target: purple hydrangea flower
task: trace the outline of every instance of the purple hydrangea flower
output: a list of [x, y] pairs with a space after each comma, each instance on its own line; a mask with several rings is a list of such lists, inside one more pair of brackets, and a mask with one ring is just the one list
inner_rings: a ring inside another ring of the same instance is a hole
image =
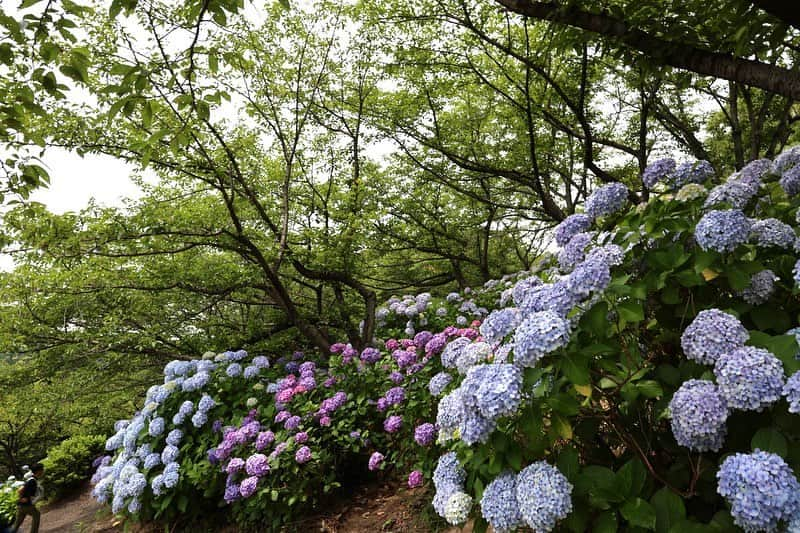
[[385, 430], [390, 433], [394, 433], [398, 431], [402, 427], [403, 421], [402, 417], [398, 415], [392, 415], [385, 420], [383, 425]]
[[230, 363], [226, 369], [227, 376], [232, 377], [236, 377], [242, 374], [242, 366], [238, 363]]
[[422, 446], [430, 446], [435, 441], [436, 435], [436, 429], [433, 423], [423, 423], [415, 428], [414, 439], [416, 443]]
[[393, 387], [386, 392], [385, 397], [386, 401], [389, 406], [401, 404], [405, 399], [405, 389], [402, 387]]
[[298, 464], [302, 464], [306, 463], [312, 459], [312, 452], [308, 446], [301, 446], [297, 451], [295, 455], [295, 460]]
[[304, 432], [298, 432], [294, 437], [295, 443], [300, 444], [307, 442], [309, 438], [308, 433], [303, 431]]
[[290, 416], [284, 424], [285, 429], [289, 430], [293, 430], [298, 428], [301, 422], [301, 417], [297, 416]]
[[749, 237], [752, 224], [742, 211], [735, 209], [721, 211], [713, 210], [704, 215], [698, 223], [695, 230], [695, 238], [699, 246], [704, 250], [713, 250], [721, 253], [733, 251], [738, 246], [747, 242]]
[[708, 179], [714, 176], [714, 169], [708, 161], [702, 160], [692, 162], [686, 162], [680, 165], [672, 172], [668, 178], [669, 185], [674, 191], [689, 183], [696, 183], [700, 184], [704, 182]]
[[360, 357], [362, 361], [366, 363], [373, 364], [377, 362], [382, 358], [382, 354], [378, 349], [371, 347], [366, 347], [362, 352]]
[[[567, 272], [571, 271], [574, 267], [583, 261], [585, 257], [585, 250], [591, 243], [595, 235], [594, 231], [576, 234], [563, 248], [558, 255], [558, 263], [562, 271]], [[523, 305], [526, 300], [517, 303]]]
[[717, 309], [708, 309], [700, 312], [686, 329], [681, 338], [681, 344], [686, 357], [702, 364], [714, 364], [721, 355], [732, 351], [743, 346], [749, 337], [749, 333], [737, 318]]
[[236, 458], [231, 458], [226, 467], [226, 472], [230, 475], [234, 474], [243, 470], [244, 470], [246, 464], [244, 460], [240, 458], [236, 457]]
[[709, 381], [692, 379], [684, 382], [674, 395], [669, 405], [672, 418], [671, 422], [673, 434], [678, 444], [694, 451], [718, 451], [723, 445], [727, 430], [726, 423], [729, 412], [727, 402], [716, 385]]
[[780, 456], [769, 452], [757, 451], [749, 454], [736, 453], [727, 457], [717, 473], [718, 485], [717, 492], [728, 501], [735, 524], [748, 531], [775, 531], [779, 523], [791, 520], [800, 511], [800, 486], [791, 469]]
[[259, 453], [250, 456], [245, 463], [245, 471], [250, 476], [262, 477], [268, 473], [270, 469], [267, 456]]
[[784, 375], [783, 366], [780, 360], [767, 350], [750, 346], [746, 346], [729, 353], [722, 354], [715, 364], [714, 371], [721, 394], [725, 397], [729, 406], [734, 409], [760, 411], [779, 399], [784, 385]]
[[655, 161], [647, 166], [642, 174], [642, 182], [646, 188], [651, 189], [659, 182], [662, 181], [675, 170], [676, 166], [675, 160], [670, 158], [664, 158]]
[[368, 467], [370, 471], [374, 471], [379, 469], [384, 460], [384, 455], [376, 451], [369, 457]]
[[240, 493], [242, 498], [248, 498], [254, 494], [257, 488], [258, 478], [254, 476], [246, 477], [241, 483], [240, 488]]
[[602, 186], [594, 191], [586, 200], [585, 205], [585, 211], [587, 215], [593, 219], [613, 214], [622, 209], [627, 201], [628, 193], [628, 188], [623, 184], [618, 182], [614, 182]]
[[408, 480], [408, 484], [407, 482], [409, 488], [416, 488], [422, 486], [424, 480], [422, 472], [418, 470], [413, 470], [409, 475]]
[[787, 195], [791, 197], [797, 195], [800, 191], [800, 166], [796, 165], [784, 173], [780, 179], [779, 183]]
[[575, 234], [586, 232], [591, 226], [592, 222], [592, 218], [584, 214], [571, 214], [556, 226], [554, 233], [555, 239], [558, 246], [565, 246]]

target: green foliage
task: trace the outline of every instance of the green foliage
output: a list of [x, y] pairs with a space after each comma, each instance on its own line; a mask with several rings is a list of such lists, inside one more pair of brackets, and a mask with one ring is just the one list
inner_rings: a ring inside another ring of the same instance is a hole
[[8, 526], [12, 525], [16, 516], [16, 505], [18, 498], [18, 491], [20, 484], [15, 478], [10, 478], [0, 483], [0, 526]]
[[47, 456], [42, 460], [46, 473], [46, 494], [48, 499], [52, 501], [63, 497], [86, 481], [91, 476], [93, 460], [99, 457], [104, 449], [105, 438], [98, 435], [77, 435], [63, 441], [49, 450]]

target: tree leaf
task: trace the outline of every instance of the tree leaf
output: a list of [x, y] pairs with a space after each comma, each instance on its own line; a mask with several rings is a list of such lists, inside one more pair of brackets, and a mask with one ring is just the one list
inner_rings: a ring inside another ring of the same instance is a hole
[[652, 505], [646, 501], [640, 498], [634, 498], [625, 502], [620, 510], [623, 517], [632, 525], [654, 530], [656, 526], [656, 516], [655, 511]]
[[786, 439], [776, 428], [771, 427], [759, 429], [754, 435], [751, 440], [751, 450], [759, 449], [763, 451], [772, 452], [786, 459], [788, 452], [788, 444]]
[[664, 487], [655, 493], [650, 500], [655, 510], [656, 516], [656, 529], [657, 533], [667, 533], [673, 525], [680, 522], [685, 519], [686, 515], [685, 505], [682, 498], [668, 488]]

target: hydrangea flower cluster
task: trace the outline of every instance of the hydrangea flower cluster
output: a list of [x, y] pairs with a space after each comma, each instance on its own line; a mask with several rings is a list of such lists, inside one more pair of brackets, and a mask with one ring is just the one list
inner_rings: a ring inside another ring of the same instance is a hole
[[780, 360], [768, 351], [764, 349], [746, 346], [720, 356], [715, 365], [714, 371], [721, 394], [725, 397], [729, 406], [734, 409], [759, 411], [775, 402], [780, 398], [784, 384], [784, 375], [783, 366]]
[[790, 249], [793, 247], [797, 237], [792, 227], [774, 218], [766, 218], [768, 219], [758, 220], [752, 224], [750, 239], [759, 246], [764, 247], [768, 247], [773, 246], [786, 249]]
[[563, 272], [569, 272], [578, 264], [584, 260], [586, 248], [592, 243], [592, 239], [595, 237], [595, 233], [591, 232], [578, 233], [563, 247], [558, 256], [558, 263]]
[[759, 272], [752, 276], [748, 287], [741, 291], [741, 295], [744, 301], [752, 305], [759, 305], [768, 301], [775, 289], [775, 282], [779, 279], [772, 270], [767, 269]]
[[704, 160], [700, 160], [693, 162], [685, 162], [680, 165], [667, 177], [669, 185], [673, 190], [677, 190], [689, 183], [695, 183], [700, 184], [714, 176], [714, 169], [708, 161]]
[[646, 167], [642, 174], [642, 181], [645, 187], [652, 189], [657, 183], [665, 180], [676, 168], [676, 163], [674, 159], [670, 158], [663, 158], [653, 162]]
[[704, 204], [704, 208], [708, 208], [716, 206], [720, 204], [728, 204], [735, 209], [743, 209], [755, 195], [757, 191], [751, 186], [745, 183], [737, 181], [729, 181], [713, 188], [709, 193]]
[[486, 441], [494, 429], [499, 418], [515, 413], [522, 400], [523, 375], [519, 368], [510, 364], [485, 364], [471, 367], [461, 386], [440, 400], [437, 415], [437, 423], [444, 439], [457, 435], [468, 445]]
[[772, 453], [757, 450], [749, 454], [736, 453], [728, 456], [722, 464], [717, 474], [718, 484], [718, 493], [728, 501], [735, 524], [748, 531], [775, 531], [780, 522], [787, 522], [794, 518], [800, 510], [800, 484], [789, 467], [781, 457]]
[[749, 333], [737, 318], [718, 309], [708, 309], [700, 312], [686, 329], [681, 338], [681, 345], [685, 354], [688, 358], [703, 364], [714, 364], [720, 356], [744, 346], [749, 337]]
[[[455, 452], [448, 452], [440, 457], [437, 463], [433, 476], [433, 480], [436, 491], [433, 500], [433, 505], [435, 510], [439, 516], [446, 518], [447, 505], [452, 496], [460, 493], [464, 493], [463, 486], [466, 479], [466, 472], [459, 463]], [[454, 515], [457, 509], [451, 509], [451, 518]]]
[[789, 404], [788, 412], [797, 414], [800, 413], [800, 371], [793, 374], [786, 382], [781, 393], [786, 397], [786, 399]]
[[728, 404], [716, 385], [710, 381], [693, 379], [684, 382], [674, 395], [669, 405], [671, 416], [671, 423], [673, 434], [678, 444], [694, 451], [718, 451], [723, 445], [727, 431], [726, 422], [729, 412]]
[[544, 461], [539, 461], [528, 466], [519, 473], [516, 479], [516, 497], [521, 515], [525, 523], [535, 531], [549, 532], [553, 530], [558, 521], [565, 518], [572, 510], [572, 502], [571, 498], [572, 486], [564, 475], [555, 467]]
[[587, 231], [591, 226], [592, 222], [592, 218], [584, 214], [572, 214], [567, 217], [557, 225], [554, 231], [555, 240], [558, 246], [564, 246], [576, 235]]
[[602, 186], [594, 191], [586, 200], [585, 205], [585, 211], [588, 216], [593, 219], [614, 214], [626, 205], [628, 194], [628, 189], [622, 183], [614, 182]]
[[738, 246], [747, 242], [750, 234], [752, 223], [741, 210], [733, 209], [729, 210], [712, 210], [705, 214], [698, 223], [695, 229], [695, 238], [699, 246], [704, 250], [713, 250], [721, 253], [733, 251]]
[[680, 188], [674, 197], [675, 201], [685, 203], [708, 195], [709, 191], [702, 185], [693, 183], [689, 183]]
[[523, 525], [523, 520], [516, 497], [516, 474], [506, 470], [499, 475], [485, 487], [482, 498], [480, 502], [481, 512], [485, 520], [499, 533], [504, 533], [514, 530]]
[[532, 313], [520, 324], [515, 333], [514, 342], [514, 363], [519, 366], [526, 367], [534, 367], [542, 357], [567, 344], [570, 338], [570, 327], [569, 322], [550, 310]]
[[485, 318], [480, 327], [479, 330], [485, 341], [491, 344], [499, 343], [517, 327], [522, 319], [520, 311], [516, 308], [506, 308], [493, 311]]

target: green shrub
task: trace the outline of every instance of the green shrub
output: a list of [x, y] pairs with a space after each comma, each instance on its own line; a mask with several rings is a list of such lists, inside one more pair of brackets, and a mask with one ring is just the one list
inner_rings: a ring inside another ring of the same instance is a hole
[[90, 435], [79, 435], [68, 438], [49, 450], [47, 457], [42, 462], [45, 468], [46, 476], [45, 484], [47, 498], [51, 500], [61, 498], [91, 476], [92, 462], [102, 451], [105, 440], [102, 436]]
[[0, 527], [10, 526], [13, 522], [16, 514], [16, 510], [17, 492], [21, 483], [12, 476], [6, 481], [0, 484]]

